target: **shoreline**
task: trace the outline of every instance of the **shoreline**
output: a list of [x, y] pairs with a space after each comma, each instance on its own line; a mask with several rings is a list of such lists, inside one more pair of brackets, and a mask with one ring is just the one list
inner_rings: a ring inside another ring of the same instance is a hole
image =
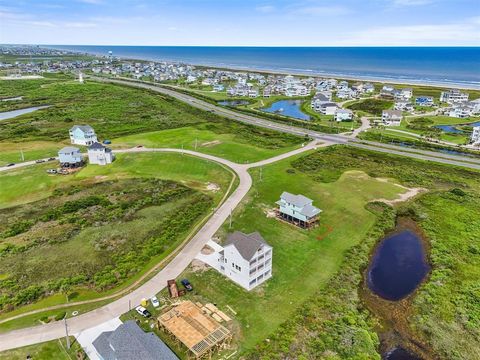
[[[404, 79], [392, 77], [388, 77], [365, 75], [351, 75], [338, 73], [324, 72], [306, 69], [307, 70], [295, 69], [290, 70], [284, 69], [274, 69], [261, 67], [226, 65], [203, 63], [194, 63], [186, 61], [177, 60], [159, 59], [148, 57], [142, 58], [135, 56], [118, 55], [114, 57], [119, 60], [139, 61], [148, 62], [164, 62], [176, 64], [182, 64], [191, 65], [196, 67], [231, 71], [252, 72], [256, 73], [278, 75], [289, 75], [305, 77], [334, 78], [339, 80], [358, 81], [386, 84], [414, 86], [423, 86], [437, 88], [471, 90], [480, 90], [480, 82], [478, 85], [452, 81], [432, 80], [424, 80]], [[69, 51], [77, 53], [104, 57], [107, 55], [101, 53], [70, 50]], [[60, 50], [66, 50], [52, 46], [46, 46], [45, 48]]]

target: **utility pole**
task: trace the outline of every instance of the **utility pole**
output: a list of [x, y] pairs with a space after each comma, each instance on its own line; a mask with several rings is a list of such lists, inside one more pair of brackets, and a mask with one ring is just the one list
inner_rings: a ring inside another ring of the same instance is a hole
[[25, 160], [23, 150], [19, 150], [21, 151], [21, 157], [23, 163]]
[[229, 221], [229, 227], [231, 230], [232, 226], [232, 210], [230, 210]]
[[67, 345], [67, 349], [70, 349], [71, 345], [70, 346], [70, 341], [69, 337], [68, 332], [67, 320], [65, 316], [64, 321], [65, 327], [66, 341]]
[[262, 182], [263, 178], [263, 167], [260, 167], [259, 181]]
[[129, 298], [128, 305], [128, 310], [131, 311], [131, 301]]
[[197, 150], [197, 146], [198, 140], [196, 137], [195, 142], [195, 152]]

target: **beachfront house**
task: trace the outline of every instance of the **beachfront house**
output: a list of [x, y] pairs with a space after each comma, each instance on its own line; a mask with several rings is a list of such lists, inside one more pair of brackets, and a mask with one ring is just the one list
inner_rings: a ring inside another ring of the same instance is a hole
[[412, 98], [413, 94], [413, 89], [411, 88], [404, 88], [399, 90], [398, 89], [397, 97], [401, 97], [400, 98], [405, 100], [409, 100]]
[[94, 130], [91, 126], [87, 125], [74, 125], [69, 131], [70, 140], [72, 144], [88, 146], [98, 141]]
[[334, 115], [336, 110], [338, 109], [338, 105], [336, 103], [330, 102], [323, 102], [325, 103], [320, 103], [314, 110], [324, 115]]
[[113, 153], [111, 149], [97, 142], [88, 147], [88, 155], [89, 163], [91, 164], [106, 165], [112, 163], [115, 158]]
[[312, 205], [314, 201], [302, 195], [295, 195], [287, 192], [283, 192], [280, 197], [280, 200], [275, 203], [279, 206], [276, 211], [279, 218], [286, 221], [294, 224], [302, 228], [309, 228], [315, 225], [318, 221], [318, 215], [323, 211]]
[[472, 108], [466, 105], [461, 105], [459, 106], [455, 106], [451, 108], [448, 114], [449, 117], [460, 118], [466, 118], [471, 116], [472, 114]]
[[80, 153], [80, 149], [75, 147], [68, 146], [63, 148], [62, 148], [58, 153], [59, 160], [61, 167], [72, 168], [78, 167], [82, 165], [83, 161], [82, 154]]
[[475, 126], [477, 127], [473, 127], [473, 131], [471, 137], [471, 143], [474, 145], [480, 145], [480, 126]]
[[412, 112], [414, 109], [413, 104], [410, 103], [410, 102], [402, 100], [403, 101], [396, 101], [394, 107], [395, 110], [410, 112]]
[[403, 118], [402, 111], [398, 110], [383, 110], [382, 115], [382, 121], [385, 126], [400, 126], [401, 122]]
[[337, 109], [335, 112], [334, 117], [335, 121], [339, 122], [344, 121], [351, 121], [353, 118], [353, 113], [351, 110], [347, 109]]
[[92, 342], [92, 353], [88, 355], [90, 359], [99, 359], [103, 360], [112, 359], [124, 360], [143, 359], [148, 359], [177, 360], [179, 359], [159, 337], [152, 332], [145, 332], [138, 326], [136, 322], [132, 320], [128, 320], [111, 331], [102, 331]]
[[420, 96], [415, 99], [415, 104], [419, 106], [421, 106], [430, 107], [434, 105], [434, 98], [430, 96]]
[[445, 103], [452, 104], [466, 102], [468, 101], [469, 95], [468, 93], [464, 93], [457, 89], [453, 89], [446, 91], [442, 92], [440, 97], [440, 101]]

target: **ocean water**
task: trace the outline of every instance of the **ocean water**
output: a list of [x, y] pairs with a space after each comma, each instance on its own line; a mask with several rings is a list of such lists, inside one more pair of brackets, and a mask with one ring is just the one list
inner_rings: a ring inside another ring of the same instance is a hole
[[480, 89], [480, 47], [186, 47], [164, 46], [75, 46], [49, 45], [53, 48], [65, 49], [102, 55], [107, 55], [110, 50], [114, 56], [137, 59], [161, 61], [183, 62], [190, 64], [243, 69], [267, 70], [316, 75], [331, 75], [341, 77], [378, 80], [394, 80], [403, 82], [466, 86]]

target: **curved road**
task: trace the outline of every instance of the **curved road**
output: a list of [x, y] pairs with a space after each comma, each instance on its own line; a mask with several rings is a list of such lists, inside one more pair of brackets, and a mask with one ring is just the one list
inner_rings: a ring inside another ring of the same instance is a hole
[[[319, 145], [314, 141], [303, 147], [277, 156], [269, 159], [250, 164], [238, 164], [222, 158], [187, 150], [173, 149], [160, 149], [138, 148], [123, 150], [116, 152], [168, 152], [183, 153], [219, 163], [228, 167], [236, 173], [240, 180], [237, 188], [224, 202], [192, 238], [169, 263], [152, 278], [135, 290], [119, 299], [99, 308], [73, 318], [68, 319], [69, 334], [77, 334], [87, 329], [119, 316], [129, 310], [129, 302], [134, 306], [140, 303], [142, 298], [148, 298], [165, 288], [167, 280], [178, 277], [186, 268], [227, 219], [230, 214], [237, 206], [251, 188], [252, 180], [248, 172], [250, 168], [266, 165], [316, 148], [320, 146], [327, 146], [332, 143], [324, 143]], [[54, 322], [47, 324], [12, 331], [0, 335], [0, 351], [52, 340], [65, 336], [64, 322]]]
[[[480, 158], [475, 159], [471, 157], [446, 153], [424, 150], [413, 148], [407, 148], [395, 145], [355, 139], [353, 135], [326, 134], [298, 127], [287, 125], [231, 110], [194, 97], [175, 90], [170, 87], [133, 80], [123, 80], [89, 76], [89, 78], [96, 81], [117, 84], [145, 89], [169, 96], [202, 110], [211, 112], [224, 117], [237, 121], [278, 131], [301, 136], [307, 135], [311, 138], [336, 144], [347, 144], [354, 147], [375, 151], [400, 155], [413, 158], [476, 169], [480, 169]], [[362, 129], [366, 129], [369, 125], [366, 121], [362, 121]], [[354, 135], [358, 135], [359, 130]]]

